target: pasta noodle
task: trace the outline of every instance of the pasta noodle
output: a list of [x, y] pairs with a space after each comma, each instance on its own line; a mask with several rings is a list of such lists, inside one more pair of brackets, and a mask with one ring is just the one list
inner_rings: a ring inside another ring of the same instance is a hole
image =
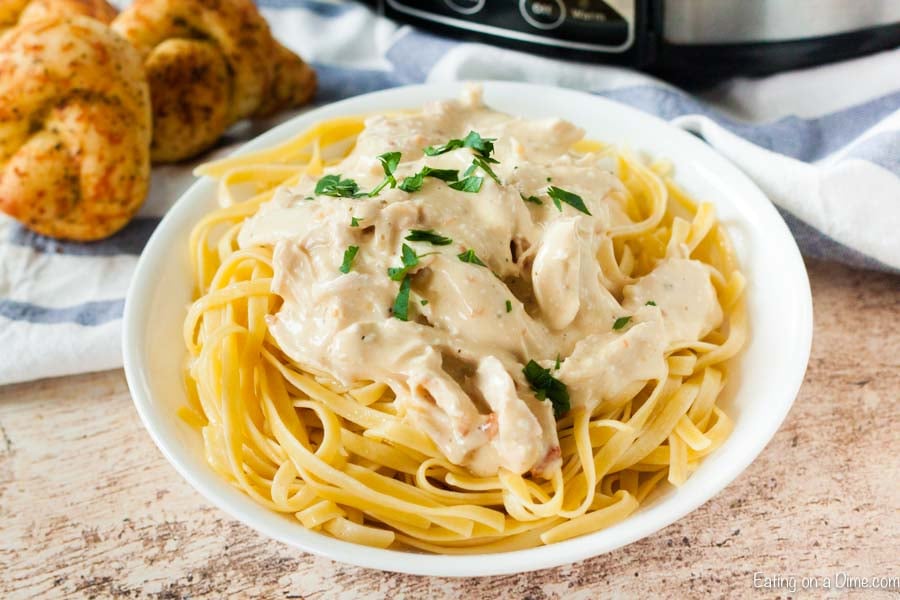
[[272, 197], [277, 186], [295, 183], [304, 175], [314, 177], [349, 153], [364, 124], [363, 118], [347, 117], [324, 122], [277, 147], [204, 165], [196, 172], [218, 179], [220, 207], [197, 223], [189, 242], [197, 295], [184, 323], [188, 404], [179, 414], [201, 431], [210, 467], [257, 502], [296, 520], [305, 527], [358, 544], [449, 554], [501, 552], [557, 542], [606, 528], [630, 516], [664, 480], [681, 486], [702, 458], [725, 442], [732, 422], [716, 404], [728, 375], [727, 361], [741, 349], [747, 334], [747, 315], [741, 298], [745, 283], [724, 228], [716, 221], [712, 205], [696, 203], [672, 181], [667, 163], [650, 163], [596, 142], [580, 141], [573, 150], [614, 156], [627, 193], [621, 201], [635, 224], [615, 230], [598, 255], [607, 288], [619, 291], [633, 278], [649, 272], [655, 263], [681, 248], [713, 269], [712, 280], [725, 315], [723, 324], [700, 341], [667, 349], [668, 376], [630, 386], [589, 413], [577, 407], [557, 421], [562, 467], [545, 480], [501, 470], [496, 476], [480, 477], [446, 459], [428, 436], [398, 415], [391, 389], [382, 382], [364, 382], [348, 390], [324, 374], [307, 371], [284, 353], [268, 330], [266, 317], [278, 311], [282, 300], [270, 290], [274, 273], [271, 246], [239, 247], [236, 240], [243, 222]]

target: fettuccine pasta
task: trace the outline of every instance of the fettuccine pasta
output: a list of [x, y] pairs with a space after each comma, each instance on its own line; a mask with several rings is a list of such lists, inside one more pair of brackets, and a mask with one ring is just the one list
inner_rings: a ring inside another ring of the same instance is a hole
[[[405, 364], [436, 343], [429, 340], [407, 357], [348, 359], [351, 376], [331, 365], [330, 345], [345, 344], [342, 337], [322, 337], [312, 351], [306, 334], [288, 334], [309, 307], [302, 294], [320, 283], [293, 279], [285, 258], [300, 242], [275, 242], [260, 233], [260, 223], [273, 213], [267, 228], [290, 227], [293, 214], [266, 211], [306, 209], [321, 201], [321, 210], [382, 211], [392, 203], [440, 192], [439, 202], [489, 202], [478, 197], [496, 192], [503, 203], [511, 196], [485, 170], [426, 178], [419, 191], [403, 192], [402, 161], [390, 186], [390, 165], [375, 164], [368, 176], [356, 173], [357, 198], [309, 191], [367, 147], [360, 136], [374, 124], [359, 116], [329, 120], [274, 148], [205, 165], [197, 173], [217, 179], [220, 206], [197, 224], [189, 241], [197, 296], [185, 319], [187, 405], [180, 414], [201, 433], [210, 467], [257, 502], [325, 535], [369, 546], [454, 554], [500, 552], [553, 543], [604, 529], [628, 517], [662, 484], [682, 485], [703, 459], [726, 440], [733, 423], [717, 404], [728, 377], [727, 361], [741, 349], [748, 332], [742, 294], [745, 284], [726, 233], [710, 205], [693, 200], [674, 183], [668, 163], [648, 162], [605, 144], [575, 139], [552, 124], [574, 158], [548, 164], [567, 169], [608, 165], [610, 187], [602, 198], [572, 191], [563, 171], [553, 173], [553, 192], [543, 174], [530, 185], [509, 166], [517, 154], [527, 156], [529, 144], [512, 142], [507, 156], [501, 133], [494, 155], [477, 142], [431, 155], [399, 149], [414, 174], [421, 166], [485, 156], [506, 186], [518, 181], [516, 219], [533, 216], [545, 246], [554, 227], [584, 227], [612, 215], [589, 232], [560, 234], [559, 240], [592, 239], [590, 272], [599, 273], [613, 311], [631, 309], [600, 327], [596, 314], [581, 327], [602, 329], [597, 339], [609, 344], [638, 343], [641, 331], [667, 332], [646, 339], [662, 345], [652, 370], [598, 389], [596, 371], [588, 372], [586, 351], [560, 337], [552, 352], [535, 358], [532, 375], [521, 375], [524, 359], [478, 360], [478, 371], [454, 379], [469, 396], [486, 437], [480, 441], [441, 433], [457, 424], [428, 402], [443, 404], [432, 377], [416, 380]], [[448, 217], [412, 252], [418, 263], [411, 267], [391, 248], [391, 264], [408, 269], [392, 282], [375, 254], [378, 242], [361, 237], [355, 253], [341, 247], [347, 274], [338, 273], [339, 256], [327, 283], [372, 277], [398, 298], [384, 308], [383, 341], [396, 328], [408, 332], [443, 324], [440, 288], [429, 288], [443, 271], [484, 278], [478, 289], [513, 290], [512, 276], [476, 238], [467, 238], [471, 255], [439, 240], [440, 233], [457, 244], [469, 229], [454, 230]], [[662, 265], [696, 270], [710, 287], [710, 327], [697, 339], [679, 339], [669, 319], [678, 319], [653, 292], [664, 288]], [[511, 256], [534, 279], [534, 292], [496, 304], [497, 319], [516, 317], [530, 323], [548, 312], [545, 301], [558, 308], [543, 336], [556, 341], [568, 308], [556, 285], [541, 289], [540, 277], [561, 276], [551, 257], [523, 246]], [[476, 387], [489, 397], [495, 371], [512, 380], [531, 411], [518, 407], [536, 435], [517, 446], [504, 437], [503, 411], [488, 397], [475, 401]], [[357, 236], [382, 213], [371, 212], [361, 218], [345, 216], [347, 235]], [[534, 381], [542, 373], [563, 384], [565, 396]], [[388, 184], [376, 195], [359, 196], [383, 177]], [[481, 177], [479, 193], [455, 189], [476, 185], [465, 177]], [[489, 123], [483, 120], [480, 139], [489, 141]], [[444, 355], [442, 376], [452, 372]], [[293, 298], [285, 289], [303, 288]]]

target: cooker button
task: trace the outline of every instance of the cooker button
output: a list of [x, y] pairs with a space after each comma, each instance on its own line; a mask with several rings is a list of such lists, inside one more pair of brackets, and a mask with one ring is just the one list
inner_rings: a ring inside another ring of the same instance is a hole
[[477, 13], [484, 7], [486, 0], [444, 0], [446, 5], [453, 10], [459, 13], [469, 15]]
[[538, 29], [547, 30], [553, 29], [560, 26], [566, 18], [566, 9], [562, 0], [520, 0], [519, 6], [520, 12], [525, 20], [532, 26]]

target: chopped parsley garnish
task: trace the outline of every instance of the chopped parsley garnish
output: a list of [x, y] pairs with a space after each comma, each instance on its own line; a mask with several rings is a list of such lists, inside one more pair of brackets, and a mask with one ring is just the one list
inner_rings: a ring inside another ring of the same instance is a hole
[[591, 215], [582, 198], [576, 194], [562, 189], [555, 186], [550, 186], [547, 191], [548, 194], [553, 201], [558, 210], [562, 211], [561, 201], [567, 203], [574, 208], [588, 215]]
[[451, 169], [437, 169], [426, 166], [424, 166], [419, 172], [412, 176], [407, 177], [400, 183], [399, 188], [404, 191], [410, 193], [419, 191], [423, 185], [425, 177], [433, 177], [448, 182], [456, 181], [459, 171]]
[[452, 188], [459, 191], [471, 193], [476, 193], [480, 191], [483, 181], [483, 177], [477, 176], [468, 176], [463, 179], [447, 184]]
[[546, 176], [546, 181], [548, 182], [552, 182], [552, 177], [548, 176], [547, 178]]
[[508, 313], [512, 311], [512, 304], [510, 300], [506, 300], [505, 304], [506, 308], [506, 312]]
[[398, 166], [401, 158], [401, 152], [388, 152], [377, 157], [381, 163], [385, 176], [384, 180], [375, 188], [367, 196], [372, 197], [376, 195], [388, 184], [392, 188], [396, 187], [397, 183], [395, 178], [394, 173]]
[[360, 223], [362, 219], [355, 217], [351, 217], [351, 222], [350, 227], [359, 227], [359, 223]]
[[409, 176], [404, 179], [399, 186], [399, 189], [409, 193], [420, 190], [424, 182], [424, 169], [413, 176]]
[[403, 267], [399, 268], [391, 267], [386, 270], [390, 278], [395, 281], [400, 281], [406, 277], [410, 269], [418, 265], [420, 258], [413, 249], [406, 244], [403, 243], [401, 253], [401, 260]]
[[463, 142], [463, 146], [474, 150], [479, 154], [490, 162], [497, 162], [489, 157], [492, 154], [494, 149], [494, 142], [497, 138], [482, 138], [476, 131], [470, 131], [464, 139]]
[[486, 159], [479, 156], [475, 156], [472, 163], [463, 174], [463, 177], [468, 177], [473, 174], [476, 169], [479, 168], [492, 178], [496, 183], [500, 184], [500, 180], [488, 163]]
[[339, 269], [343, 273], [349, 273], [351, 269], [353, 260], [354, 260], [359, 250], [359, 246], [349, 246], [345, 251], [343, 257], [343, 261]]
[[526, 197], [524, 194], [520, 193], [520, 196], [524, 202], [531, 203], [538, 205], [542, 205], [543, 203], [539, 198], [533, 195]]
[[316, 184], [315, 191], [316, 195], [324, 195], [336, 197], [356, 198], [366, 194], [360, 194], [358, 185], [353, 179], [342, 179], [341, 174], [330, 174], [322, 177]]
[[613, 330], [620, 330], [626, 326], [631, 320], [631, 316], [623, 316], [625, 317], [620, 317], [616, 319], [613, 325]]
[[451, 182], [457, 180], [458, 176], [458, 171], [453, 169], [438, 169], [425, 166], [423, 170], [426, 176], [436, 178], [446, 182]]
[[410, 290], [410, 277], [406, 274], [402, 279], [399, 291], [395, 299], [392, 309], [392, 313], [395, 318], [404, 321], [408, 321], [408, 314]]
[[435, 146], [430, 146], [424, 149], [424, 154], [430, 156], [440, 155], [463, 147], [470, 148], [480, 155], [489, 162], [497, 162], [489, 157], [494, 149], [493, 142], [497, 140], [494, 138], [482, 138], [476, 131], [470, 131], [464, 139], [452, 139], [443, 145]]
[[558, 353], [556, 357], [555, 366], [554, 365], [554, 370], [559, 370], [561, 365], [560, 354]]
[[421, 299], [420, 302], [421, 305], [424, 306], [428, 305], [429, 301], [426, 299]]
[[436, 146], [429, 146], [424, 149], [424, 154], [428, 156], [434, 156], [443, 154], [463, 147], [463, 139], [450, 139], [447, 143]]
[[457, 255], [462, 262], [474, 264], [485, 267], [487, 266], [482, 260], [478, 258], [473, 249], [467, 249], [467, 250]]
[[540, 400], [550, 399], [554, 410], [554, 415], [558, 419], [570, 410], [569, 396], [566, 385], [551, 375], [550, 370], [542, 367], [534, 360], [530, 360], [522, 370], [536, 396]]
[[414, 241], [427, 242], [433, 245], [440, 246], [448, 245], [452, 243], [452, 239], [441, 235], [432, 230], [427, 230], [411, 229], [409, 235], [404, 238], [408, 241]]
[[410, 192], [418, 191], [422, 186], [426, 176], [437, 177], [448, 183], [451, 188], [462, 192], [475, 193], [479, 192], [483, 183], [483, 177], [473, 175], [478, 167], [499, 184], [499, 179], [489, 164], [498, 162], [490, 156], [494, 149], [495, 138], [484, 138], [476, 132], [470, 131], [464, 139], [451, 139], [447, 143], [437, 146], [429, 146], [423, 150], [426, 156], [434, 156], [462, 148], [471, 148], [476, 154], [471, 165], [466, 169], [461, 178], [458, 171], [447, 169], [433, 169], [426, 166], [417, 174], [404, 180], [399, 187], [405, 191]]
[[393, 180], [393, 174], [399, 165], [401, 158], [401, 153], [398, 151], [381, 154], [376, 158], [381, 162], [385, 175]]
[[657, 304], [652, 300], [646, 302], [645, 306], [657, 306]]

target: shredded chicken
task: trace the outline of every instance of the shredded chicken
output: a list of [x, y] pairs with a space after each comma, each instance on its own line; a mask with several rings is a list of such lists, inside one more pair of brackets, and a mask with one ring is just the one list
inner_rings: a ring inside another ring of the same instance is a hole
[[[418, 113], [370, 118], [353, 152], [330, 172], [354, 179], [362, 190], [372, 189], [385, 177], [375, 157], [390, 150], [402, 152], [395, 178], [400, 181], [427, 166], [464, 173], [473, 162], [473, 150], [463, 147], [430, 157], [423, 154], [425, 146], [445, 144], [474, 130], [486, 138], [495, 138], [491, 165], [499, 184], [482, 169], [474, 171], [485, 179], [478, 193], [459, 192], [440, 179], [425, 178], [421, 190], [410, 193], [387, 187], [374, 197], [340, 198], [314, 194], [315, 180], [306, 178], [293, 188], [284, 188], [242, 227], [240, 245], [274, 244], [275, 291], [285, 301], [268, 326], [281, 348], [299, 363], [347, 384], [377, 380], [391, 386], [406, 417], [431, 437], [448, 459], [484, 476], [502, 469], [548, 477], [562, 465], [552, 399], [534, 389], [522, 369], [533, 360], [568, 388], [572, 409], [589, 411], [621, 391], [666, 374], [666, 351], [674, 341], [703, 338], [723, 317], [706, 266], [685, 258], [669, 258], [644, 278], [612, 280], [603, 273], [597, 258], [612, 229], [633, 223], [613, 199], [624, 192], [614, 162], [603, 156], [570, 152], [570, 145], [582, 136], [580, 129], [557, 119], [529, 121], [487, 110], [476, 94], [463, 101], [434, 103]], [[399, 267], [404, 243], [414, 249], [419, 261], [409, 269], [408, 321], [391, 312], [401, 284], [388, 276], [387, 269]], [[558, 209], [548, 196], [550, 184], [583, 198], [585, 212], [563, 203]], [[453, 241], [442, 246], [406, 239], [412, 229], [431, 230]], [[348, 274], [338, 271], [347, 247], [359, 247]], [[484, 265], [459, 258], [469, 250]], [[627, 327], [613, 326], [622, 315], [630, 315]], [[522, 200], [534, 195], [541, 203]]]

